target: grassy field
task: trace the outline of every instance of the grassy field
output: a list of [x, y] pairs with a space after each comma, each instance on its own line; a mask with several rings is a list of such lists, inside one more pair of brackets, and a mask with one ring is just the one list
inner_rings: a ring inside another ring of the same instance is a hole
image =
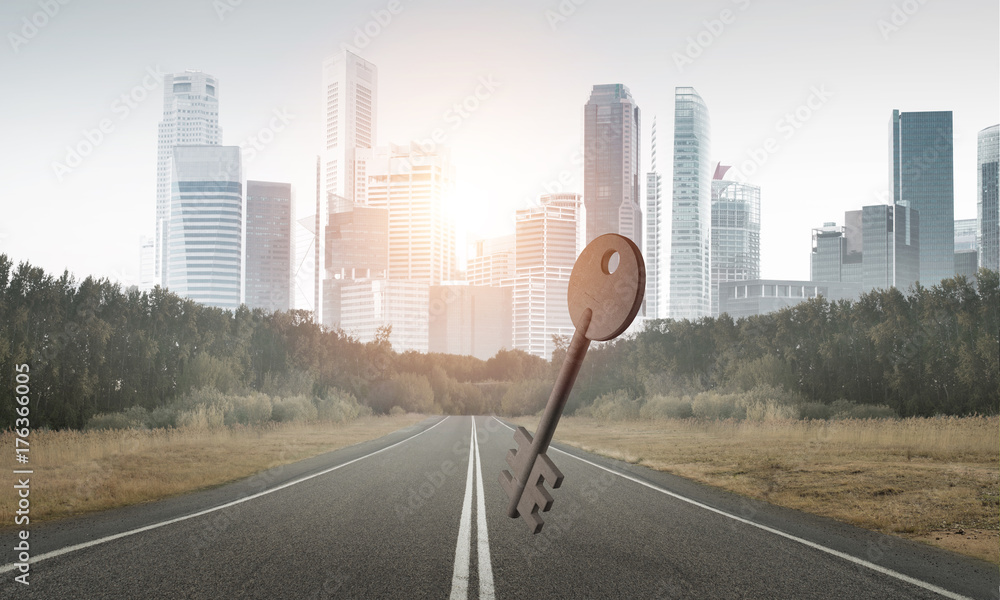
[[[268, 468], [293, 462], [328, 451], [377, 438], [423, 420], [424, 415], [365, 417], [343, 424], [295, 424], [209, 429], [183, 429], [71, 431], [36, 431], [30, 435], [30, 462], [26, 467], [35, 471], [31, 481], [31, 524], [89, 512], [145, 502], [231, 482]], [[0, 525], [10, 527], [13, 523], [17, 500], [12, 485], [0, 487]], [[14, 434], [10, 431], [0, 432], [0, 456], [14, 456]]]
[[[990, 417], [821, 421], [738, 421], [655, 420], [617, 422], [567, 416], [561, 420], [554, 439], [585, 450], [678, 475], [776, 504], [844, 521], [862, 527], [914, 539], [1000, 564], [1000, 418]], [[513, 420], [533, 431], [539, 419], [531, 417]]]

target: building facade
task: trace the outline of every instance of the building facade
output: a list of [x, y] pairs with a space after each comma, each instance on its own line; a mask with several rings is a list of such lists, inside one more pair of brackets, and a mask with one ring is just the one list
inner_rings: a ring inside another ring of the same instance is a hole
[[[453, 279], [456, 271], [456, 242], [455, 223], [446, 207], [446, 200], [454, 191], [454, 169], [445, 153], [425, 152], [416, 142], [405, 146], [390, 145], [371, 149], [358, 149], [356, 167], [359, 176], [355, 204], [386, 209], [388, 213], [388, 279], [421, 281], [434, 286]], [[364, 185], [359, 185], [364, 173]]]
[[261, 308], [268, 311], [287, 311], [292, 308], [294, 295], [295, 225], [295, 210], [291, 184], [248, 180], [246, 184], [246, 235], [245, 304], [250, 308]]
[[323, 64], [323, 95], [325, 115], [325, 131], [323, 161], [323, 189], [326, 194], [333, 194], [354, 201], [358, 174], [355, 169], [355, 153], [357, 149], [372, 148], [376, 145], [377, 121], [377, 66], [344, 49], [339, 53], [326, 59]]
[[493, 238], [477, 240], [471, 245], [471, 256], [468, 260], [466, 278], [471, 286], [495, 286], [508, 285], [514, 276], [515, 260], [516, 236], [512, 234]]
[[546, 359], [550, 358], [555, 348], [552, 336], [571, 336], [575, 329], [569, 316], [567, 292], [570, 275], [578, 253], [576, 231], [582, 202], [579, 194], [552, 194], [541, 197], [539, 206], [518, 210], [516, 214], [515, 234], [516, 238], [515, 273], [513, 284], [513, 347]]
[[751, 281], [732, 281], [720, 283], [720, 314], [727, 314], [736, 319], [778, 311], [821, 296], [832, 302], [840, 300], [856, 300], [861, 292], [860, 284], [854, 283], [782, 280], [753, 280]]
[[243, 232], [243, 191], [240, 147], [235, 146], [204, 145], [200, 146], [178, 146], [173, 149], [171, 197], [169, 220], [166, 225], [168, 287], [172, 292], [207, 305], [236, 310], [241, 303], [242, 236]]
[[920, 212], [903, 205], [875, 205], [862, 207], [862, 291], [895, 287], [905, 292], [917, 281], [919, 276], [920, 222]]
[[1000, 161], [1000, 124], [982, 129], [978, 134], [977, 165], [977, 219], [978, 223], [977, 242], [980, 257], [979, 261], [980, 265], [992, 270], [1000, 270], [1000, 194], [1000, 183]]
[[719, 164], [712, 182], [711, 235], [711, 265], [712, 315], [719, 316], [718, 286], [721, 282], [755, 280], [760, 279], [760, 190], [759, 186], [724, 179], [727, 168]]
[[970, 279], [976, 277], [979, 264], [978, 239], [978, 219], [955, 220], [955, 275], [962, 275]]
[[646, 180], [646, 245], [645, 256], [646, 278], [646, 289], [644, 301], [646, 319], [657, 319], [665, 316], [663, 290], [662, 292], [663, 278], [662, 253], [663, 249], [662, 230], [662, 176], [656, 167], [657, 155], [656, 132], [656, 123], [654, 118], [651, 136], [651, 165]]
[[413, 351], [424, 353], [428, 352], [429, 284], [416, 281], [397, 281], [382, 279], [358, 279], [338, 283], [340, 295], [340, 325], [344, 332], [364, 343], [375, 341], [380, 329], [389, 326], [391, 330], [389, 340], [395, 352]]
[[631, 239], [642, 249], [642, 215], [640, 201], [640, 112], [627, 87], [621, 84], [594, 85], [584, 111], [584, 201], [586, 208], [585, 244], [604, 233], [618, 233]]
[[894, 204], [907, 206], [918, 211], [920, 220], [920, 267], [919, 282], [928, 288], [954, 275], [954, 178], [953, 155], [953, 120], [951, 111], [925, 112], [901, 112], [894, 109], [891, 122], [891, 160], [890, 191]]
[[157, 173], [155, 215], [155, 248], [154, 281], [158, 284], [166, 284], [167, 254], [166, 223], [170, 215], [173, 157], [173, 148], [183, 145], [221, 145], [222, 130], [219, 125], [218, 81], [214, 76], [198, 71], [189, 70], [182, 73], [166, 74], [163, 80], [163, 117], [158, 127], [157, 150]]
[[452, 284], [430, 287], [429, 315], [429, 352], [473, 356], [485, 360], [495, 355], [499, 350], [512, 347], [512, 288], [476, 285]]
[[669, 317], [673, 319], [696, 319], [711, 315], [711, 189], [712, 173], [710, 141], [710, 122], [707, 106], [693, 87], [677, 87], [675, 97], [674, 152], [670, 268], [670, 283], [668, 295]]
[[330, 214], [324, 236], [326, 275], [323, 281], [323, 324], [332, 328], [341, 327], [341, 298], [343, 286], [356, 280], [380, 280], [386, 278], [388, 267], [388, 209], [365, 206], [355, 206], [335, 197], [329, 204], [338, 210]]

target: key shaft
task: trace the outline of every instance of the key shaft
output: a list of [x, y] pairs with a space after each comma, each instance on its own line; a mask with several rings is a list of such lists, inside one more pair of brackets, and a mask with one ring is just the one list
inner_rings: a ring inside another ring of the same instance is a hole
[[516, 484], [515, 493], [511, 496], [508, 508], [508, 516], [515, 518], [519, 515], [518, 505], [536, 459], [540, 454], [544, 454], [549, 446], [573, 385], [582, 365], [591, 341], [584, 334], [588, 327], [592, 316], [592, 311], [587, 309], [579, 326], [577, 326], [568, 348], [565, 360], [559, 372], [554, 386], [546, 405], [545, 411], [537, 428], [530, 448], [520, 449], [519, 452], [528, 452], [528, 457], [520, 462], [521, 467], [515, 476]]

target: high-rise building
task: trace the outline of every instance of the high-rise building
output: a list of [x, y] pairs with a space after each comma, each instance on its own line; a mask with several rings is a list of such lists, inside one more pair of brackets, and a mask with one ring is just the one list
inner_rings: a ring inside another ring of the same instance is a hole
[[812, 247], [810, 259], [810, 282], [842, 282], [842, 271], [844, 236], [843, 228], [837, 226], [836, 222], [825, 222], [822, 228], [812, 229]]
[[326, 275], [323, 282], [323, 324], [329, 327], [341, 327], [341, 298], [344, 285], [360, 280], [385, 280], [388, 267], [388, 209], [354, 205], [334, 196], [330, 201], [330, 206], [338, 210], [329, 214], [329, 220], [325, 234], [325, 255]]
[[585, 234], [586, 244], [604, 233], [618, 233], [631, 239], [642, 249], [642, 215], [640, 201], [640, 112], [627, 87], [621, 84], [594, 85], [584, 112], [584, 201], [586, 208], [586, 223]]
[[365, 343], [374, 341], [380, 329], [387, 326], [391, 326], [390, 343], [396, 352], [414, 351], [428, 353], [428, 336], [429, 286], [426, 282], [377, 279], [346, 280], [340, 287], [340, 326], [348, 334]]
[[919, 274], [919, 256], [922, 215], [918, 211], [903, 205], [875, 205], [862, 207], [862, 290], [897, 288], [905, 292], [916, 282]]
[[894, 109], [890, 126], [891, 138], [890, 150], [891, 156], [890, 190], [894, 204], [907, 206], [918, 211], [920, 220], [920, 267], [919, 282], [928, 287], [954, 275], [954, 179], [953, 156], [953, 120], [951, 111], [925, 112], [901, 112]]
[[979, 265], [992, 270], [1000, 270], [1000, 194], [1000, 183], [1000, 133], [1000, 124], [982, 129], [978, 134], [977, 205], [978, 235]]
[[323, 66], [323, 95], [325, 111], [325, 137], [323, 167], [324, 173], [324, 192], [354, 201], [358, 179], [363, 179], [364, 175], [355, 171], [355, 153], [357, 149], [374, 147], [376, 143], [377, 121], [377, 67], [345, 49], [339, 53], [325, 60]]
[[646, 251], [645, 256], [646, 278], [646, 290], [644, 299], [645, 315], [647, 319], [657, 319], [665, 316], [662, 304], [663, 297], [661, 292], [662, 280], [662, 264], [661, 260], [662, 246], [662, 177], [656, 166], [657, 151], [656, 138], [656, 122], [654, 117], [652, 128], [651, 139], [651, 164], [646, 181]]
[[155, 275], [155, 238], [148, 236], [141, 236], [140, 241], [140, 250], [139, 287], [140, 291], [151, 291], [156, 284]]
[[454, 169], [445, 153], [425, 152], [416, 142], [406, 146], [389, 145], [371, 149], [359, 149], [357, 153], [357, 173], [365, 175], [364, 185], [358, 185], [354, 203], [388, 210], [388, 279], [421, 281], [433, 285], [453, 280], [456, 268], [455, 223], [446, 208], [446, 200], [454, 189]]
[[711, 314], [711, 194], [712, 166], [710, 162], [710, 122], [707, 107], [698, 93], [692, 87], [678, 87], [675, 91], [675, 111], [670, 276], [668, 298], [669, 318], [694, 320]]
[[578, 253], [576, 234], [581, 202], [579, 194], [565, 193], [541, 196], [539, 206], [517, 210], [515, 232], [516, 240], [515, 276], [513, 286], [513, 347], [548, 360], [555, 348], [552, 336], [571, 336], [575, 330], [569, 314], [567, 293], [570, 275]]
[[247, 180], [246, 185], [246, 235], [245, 304], [250, 308], [260, 308], [270, 311], [287, 311], [292, 309], [294, 261], [295, 257], [294, 206], [291, 184]]
[[859, 210], [845, 211], [845, 220], [843, 250], [843, 257], [841, 269], [842, 276], [840, 281], [861, 284], [863, 280], [863, 211]]
[[976, 277], [979, 264], [979, 259], [977, 243], [978, 231], [978, 219], [955, 220], [955, 275], [962, 275], [970, 279]]
[[470, 285], [477, 286], [499, 286], [503, 285], [514, 277], [515, 261], [516, 236], [512, 234], [493, 238], [474, 241], [471, 252], [472, 256], [467, 262], [467, 279]]
[[230, 309], [237, 309], [241, 302], [241, 283], [243, 212], [243, 191], [240, 147], [235, 146], [203, 145], [199, 146], [178, 146], [173, 149], [171, 196], [169, 219], [166, 225], [168, 286], [171, 291], [207, 305]]
[[512, 347], [511, 286], [499, 287], [479, 285], [452, 284], [430, 287], [429, 320], [429, 352], [463, 355], [470, 355], [485, 360], [496, 354], [500, 349]]
[[176, 146], [189, 145], [221, 145], [222, 130], [219, 126], [218, 81], [214, 76], [198, 71], [189, 71], [165, 75], [163, 81], [164, 98], [163, 103], [163, 117], [158, 129], [157, 174], [155, 218], [155, 247], [154, 282], [160, 284], [166, 283], [167, 253], [166, 222], [170, 215], [173, 150]]
[[712, 179], [711, 230], [711, 270], [712, 316], [720, 315], [719, 296], [719, 284], [728, 281], [740, 281], [760, 279], [760, 190], [759, 186], [724, 179], [729, 167], [719, 164]]

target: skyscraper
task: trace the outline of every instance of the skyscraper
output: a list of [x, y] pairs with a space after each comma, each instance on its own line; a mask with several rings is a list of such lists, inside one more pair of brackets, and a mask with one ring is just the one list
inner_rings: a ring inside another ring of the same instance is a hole
[[894, 109], [890, 126], [891, 138], [890, 150], [891, 156], [890, 190], [894, 204], [907, 206], [920, 212], [920, 283], [928, 287], [954, 275], [954, 188], [952, 111], [926, 112], [901, 112]]
[[640, 112], [627, 87], [621, 84], [594, 85], [589, 101], [585, 104], [584, 125], [584, 201], [586, 208], [586, 244], [604, 233], [618, 233], [631, 239], [642, 249], [642, 215], [640, 203]]
[[455, 225], [445, 206], [446, 198], [451, 194], [454, 184], [454, 169], [445, 153], [425, 152], [416, 142], [406, 146], [391, 145], [357, 151], [357, 172], [366, 175], [363, 184], [357, 187], [355, 204], [388, 209], [389, 229], [388, 280], [415, 280], [435, 285], [454, 279], [456, 264]]
[[862, 291], [895, 287], [905, 292], [917, 281], [919, 273], [922, 217], [918, 211], [903, 205], [873, 205], [862, 207]]
[[978, 246], [977, 241], [978, 235], [978, 219], [955, 220], [955, 275], [963, 275], [970, 279], [975, 277], [979, 266]]
[[979, 264], [992, 270], [1000, 270], [1000, 196], [998, 196], [998, 183], [1000, 159], [1000, 124], [982, 129], [978, 134], [977, 205]]
[[363, 174], [355, 172], [355, 151], [360, 148], [371, 148], [376, 144], [377, 121], [377, 69], [375, 65], [346, 50], [325, 60], [323, 66], [323, 95], [325, 111], [324, 178], [324, 191], [354, 201], [357, 178], [363, 178]]
[[711, 273], [712, 311], [713, 316], [720, 314], [719, 295], [719, 284], [723, 282], [755, 280], [760, 279], [760, 187], [724, 179], [728, 166], [717, 165], [712, 181], [711, 228]]
[[843, 229], [834, 222], [825, 222], [822, 228], [812, 230], [812, 247], [810, 259], [810, 282], [842, 282], [842, 270], [844, 235]]
[[571, 336], [575, 330], [568, 311], [568, 283], [577, 255], [576, 233], [581, 202], [579, 194], [565, 193], [541, 196], [539, 206], [517, 210], [515, 227], [516, 249], [513, 300], [513, 347], [548, 360], [554, 348], [552, 335]]
[[140, 241], [140, 266], [139, 289], [142, 291], [151, 291], [156, 284], [155, 277], [155, 242], [154, 238], [147, 236], [141, 236]]
[[388, 266], [388, 209], [354, 205], [337, 196], [329, 204], [339, 210], [329, 214], [329, 222], [325, 231], [325, 255], [326, 275], [323, 282], [323, 324], [329, 327], [342, 327], [341, 304], [344, 286], [359, 280], [385, 279]]
[[662, 243], [661, 239], [662, 215], [662, 177], [656, 166], [657, 151], [656, 140], [656, 122], [654, 117], [652, 128], [651, 139], [651, 166], [646, 178], [646, 251], [645, 255], [646, 277], [646, 289], [644, 301], [646, 318], [653, 319], [661, 318], [664, 313], [661, 306], [662, 265], [661, 261]]
[[236, 146], [203, 145], [199, 146], [176, 146], [173, 151], [170, 213], [167, 225], [168, 287], [173, 292], [208, 305], [229, 309], [238, 309], [241, 299], [241, 283], [243, 212], [242, 170], [240, 148]]
[[190, 145], [217, 145], [221, 143], [222, 130], [219, 126], [218, 82], [214, 76], [198, 71], [190, 71], [165, 75], [163, 81], [164, 98], [163, 105], [163, 118], [158, 127], [157, 176], [155, 218], [155, 265], [154, 281], [163, 285], [166, 281], [167, 256], [166, 221], [170, 215], [173, 150], [175, 146]]
[[292, 307], [294, 258], [294, 206], [291, 184], [259, 181], [246, 181], [246, 237], [245, 304], [251, 308], [260, 308], [270, 311], [287, 311]]
[[675, 111], [670, 284], [668, 298], [670, 318], [694, 320], [711, 314], [711, 287], [710, 264], [711, 240], [711, 192], [712, 170], [710, 159], [710, 123], [707, 107], [693, 87], [678, 87], [675, 91]]

